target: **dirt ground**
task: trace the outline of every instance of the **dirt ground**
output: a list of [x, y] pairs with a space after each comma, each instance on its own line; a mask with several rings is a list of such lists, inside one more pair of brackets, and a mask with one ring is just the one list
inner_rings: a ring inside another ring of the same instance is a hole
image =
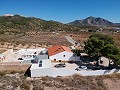
[[[78, 42], [80, 42], [82, 45], [89, 37], [89, 36], [93, 34], [93, 33], [86, 32], [83, 32], [79, 33], [75, 33], [71, 34], [71, 37]], [[106, 33], [106, 35], [108, 35], [112, 37], [113, 37], [114, 40], [117, 46], [120, 47], [120, 33]], [[105, 33], [104, 32], [104, 34], [105, 34]]]
[[[88, 39], [91, 34], [92, 34], [94, 33], [84, 32], [76, 32], [78, 33], [72, 32], [61, 32], [57, 33], [53, 32], [55, 33], [50, 32], [52, 33], [45, 32], [35, 33], [29, 32], [31, 33], [27, 33], [24, 35], [0, 35], [0, 48], [35, 48], [44, 47], [48, 47], [52, 45], [62, 45], [69, 46], [73, 45], [69, 42], [67, 40], [65, 37], [65, 36], [69, 36], [68, 35], [74, 39], [76, 41], [81, 43], [79, 44], [83, 47], [84, 46], [84, 42]], [[110, 34], [106, 34], [112, 36], [114, 39], [118, 47], [119, 46], [120, 48], [120, 33], [108, 33]]]
[[28, 46], [35, 45], [35, 44], [44, 45], [63, 45], [68, 46], [72, 44], [70, 43], [66, 40], [66, 39], [64, 35], [56, 33], [57, 34], [51, 33], [42, 33], [38, 34], [33, 34], [19, 35], [4, 35], [0, 36], [1, 44], [2, 45], [3, 45], [6, 43], [4, 42], [13, 43], [15, 44], [13, 46], [17, 45], [16, 46], [20, 44], [24, 45], [28, 44]]

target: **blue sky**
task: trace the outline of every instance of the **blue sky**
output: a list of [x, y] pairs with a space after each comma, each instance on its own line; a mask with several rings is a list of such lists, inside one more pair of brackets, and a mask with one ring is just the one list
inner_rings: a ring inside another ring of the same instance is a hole
[[0, 0], [0, 15], [7, 14], [20, 14], [26, 16], [31, 16], [36, 17], [47, 20], [52, 20], [59, 21], [65, 23], [67, 23], [75, 20], [78, 19], [78, 20], [83, 19], [89, 16], [100, 17], [101, 17], [113, 22], [120, 22], [120, 0]]

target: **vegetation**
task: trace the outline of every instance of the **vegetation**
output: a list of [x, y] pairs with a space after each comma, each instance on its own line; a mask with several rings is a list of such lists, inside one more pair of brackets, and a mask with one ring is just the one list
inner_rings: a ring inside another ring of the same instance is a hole
[[84, 77], [79, 75], [75, 75], [66, 77], [51, 77], [45, 76], [47, 77], [33, 78], [28, 78], [30, 77], [26, 78], [23, 74], [15, 73], [17, 74], [7, 74], [3, 76], [0, 76], [0, 90], [15, 90], [13, 89], [19, 90], [17, 89], [22, 90], [119, 90], [120, 86], [119, 84], [120, 82], [120, 74], [105, 75], [101, 76], [84, 76]]
[[0, 19], [0, 32], [1, 30], [3, 34], [4, 31], [16, 31], [16, 30], [21, 32], [21, 31], [23, 32], [33, 30], [37, 31], [35, 30], [42, 31], [72, 31], [77, 30], [77, 31], [81, 29], [81, 28], [74, 26], [72, 26], [60, 23], [61, 22], [51, 21], [53, 20], [48, 21], [37, 18], [31, 17], [24, 17], [19, 15], [16, 15], [12, 16], [1, 16]]
[[113, 61], [115, 65], [119, 65], [120, 63], [119, 64], [120, 60], [120, 51], [118, 47], [116, 46], [114, 41], [112, 37], [106, 35], [100, 34], [94, 34], [90, 36], [87, 42], [85, 42], [85, 46], [84, 49], [85, 47], [85, 52], [91, 56], [94, 57], [98, 57], [98, 58], [102, 56], [104, 56], [108, 58], [109, 58], [109, 63], [111, 59], [112, 63]]
[[79, 49], [76, 49], [72, 50], [75, 55], [80, 56], [80, 53], [83, 53], [84, 51]]

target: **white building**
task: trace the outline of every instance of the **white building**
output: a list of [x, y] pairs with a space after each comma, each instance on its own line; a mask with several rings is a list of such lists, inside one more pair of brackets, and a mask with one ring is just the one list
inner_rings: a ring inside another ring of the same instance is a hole
[[49, 48], [48, 49], [48, 54], [50, 59], [56, 61], [63, 61], [76, 60], [80, 60], [80, 57], [77, 57], [68, 47], [64, 46], [56, 45], [57, 46], [53, 46]]
[[48, 56], [46, 48], [43, 48], [39, 49], [22, 49], [17, 52], [18, 53], [19, 53], [21, 57], [18, 59], [22, 61], [22, 63], [37, 63], [38, 61], [39, 60], [44, 59], [48, 59]]
[[47, 75], [52, 76], [52, 67], [51, 69], [52, 65], [51, 60], [47, 59], [43, 59], [45, 60], [38, 60], [40, 61], [36, 64], [32, 64], [31, 68], [30, 69], [31, 73], [31, 77], [36, 77], [47, 76], [49, 76]]

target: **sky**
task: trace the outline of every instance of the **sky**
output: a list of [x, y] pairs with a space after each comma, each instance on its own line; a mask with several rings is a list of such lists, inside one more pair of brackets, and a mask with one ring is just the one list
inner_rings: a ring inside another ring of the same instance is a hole
[[24, 16], [35, 17], [40, 18], [46, 20], [51, 20], [58, 21], [64, 23], [73, 22], [71, 21], [83, 19], [88, 17], [91, 16], [96, 17], [100, 17], [108, 20], [115, 23], [120, 23], [120, 0], [0, 0], [0, 16], [4, 15], [5, 14], [19, 14]]

